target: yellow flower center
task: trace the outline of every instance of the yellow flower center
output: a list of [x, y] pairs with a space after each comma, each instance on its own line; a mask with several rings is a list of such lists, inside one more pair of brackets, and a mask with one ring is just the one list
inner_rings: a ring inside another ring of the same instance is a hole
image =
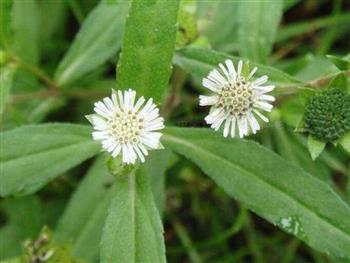
[[116, 112], [112, 118], [108, 120], [109, 125], [111, 134], [115, 139], [117, 141], [121, 144], [125, 144], [129, 143], [134, 144], [139, 142], [139, 138], [142, 131], [144, 127], [144, 122], [142, 118], [138, 116], [138, 114], [133, 112], [129, 110], [130, 111], [122, 111]]
[[218, 99], [216, 106], [225, 110], [225, 112], [229, 114], [234, 117], [240, 117], [246, 113], [252, 106], [252, 91], [249, 86], [244, 79], [242, 79], [235, 82], [231, 82], [224, 86], [219, 94]]

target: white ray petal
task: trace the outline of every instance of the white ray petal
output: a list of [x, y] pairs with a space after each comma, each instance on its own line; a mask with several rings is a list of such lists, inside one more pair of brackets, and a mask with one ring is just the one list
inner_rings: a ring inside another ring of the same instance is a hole
[[121, 145], [118, 145], [114, 150], [112, 153], [112, 157], [114, 158], [120, 154], [118, 153], [120, 153], [122, 148]]
[[208, 78], [218, 84], [219, 84], [223, 85], [227, 83], [227, 80], [220, 74], [218, 70], [215, 69], [213, 70], [209, 73]]
[[252, 71], [250, 73], [247, 78], [247, 80], [250, 80], [256, 72], [257, 71], [257, 67], [254, 67]]
[[124, 143], [124, 145], [122, 145], [122, 158], [124, 163], [129, 163], [129, 152], [127, 147]]
[[274, 100], [275, 102], [275, 97], [274, 97], [270, 95], [260, 95], [259, 98], [259, 100], [264, 100], [273, 102]]
[[259, 124], [255, 118], [252, 114], [249, 114], [248, 117], [248, 121], [250, 126], [253, 133], [255, 134], [260, 128]]
[[232, 60], [226, 60], [225, 62], [228, 69], [228, 71], [230, 75], [231, 79], [234, 79], [235, 80], [237, 76], [237, 74], [234, 66]]
[[226, 118], [224, 114], [223, 114], [219, 116], [218, 117], [213, 123], [211, 126], [216, 132], [220, 127], [221, 126], [225, 119]]
[[272, 110], [273, 106], [270, 104], [266, 102], [261, 101], [257, 101], [255, 102], [254, 103], [254, 107], [264, 110], [268, 112], [270, 112]]
[[245, 117], [240, 118], [238, 120], [239, 136], [241, 138], [242, 138], [246, 135], [248, 134], [248, 129], [247, 118]]
[[268, 118], [266, 118], [263, 114], [258, 111], [259, 110], [254, 109], [254, 111], [253, 109], [254, 113], [258, 115], [264, 122], [268, 122], [269, 121]]
[[143, 154], [140, 150], [137, 145], [133, 145], [133, 147], [141, 161], [141, 162], [145, 162], [145, 159]]
[[235, 137], [236, 123], [237, 122], [236, 118], [232, 118], [231, 133], [231, 137], [234, 138]]
[[237, 78], [240, 77], [242, 72], [243, 62], [241, 59], [238, 63], [237, 74]]
[[119, 90], [118, 91], [119, 105], [121, 109], [124, 109], [124, 100], [122, 92]]
[[227, 118], [225, 123], [223, 135], [225, 136], [223, 137], [227, 137], [228, 136], [231, 122], [231, 118], [229, 118], [231, 117]]
[[145, 102], [145, 98], [143, 96], [139, 98], [136, 103], [133, 109], [134, 112], [137, 112], [143, 104]]
[[114, 104], [111, 99], [112, 98], [106, 97], [103, 99], [103, 101], [106, 106], [109, 112], [110, 111], [115, 111], [115, 109], [116, 109]]
[[138, 146], [144, 155], [147, 156], [148, 154], [148, 152], [144, 145], [142, 143], [138, 145]]
[[129, 144], [128, 142], [127, 147], [129, 154], [129, 156], [130, 160], [129, 158], [130, 163], [134, 164], [137, 158], [137, 156], [134, 150], [134, 149], [130, 143]]
[[218, 97], [216, 96], [210, 96], [200, 95], [199, 98], [199, 102], [200, 100], [199, 105], [202, 106], [209, 106], [213, 105], [217, 103]]
[[266, 93], [271, 91], [276, 87], [273, 85], [269, 85], [267, 86], [254, 86], [253, 88], [260, 91], [261, 94]]
[[227, 70], [224, 65], [220, 63], [219, 66], [224, 74], [227, 80], [230, 80], [231, 79], [230, 76], [229, 72]]
[[210, 114], [205, 117], [205, 121], [209, 124], [213, 123], [217, 117], [221, 114], [222, 114], [223, 111], [222, 108], [218, 108], [216, 109], [209, 113]]
[[253, 80], [253, 84], [252, 82], [253, 86], [259, 86], [267, 82], [268, 78], [265, 74], [264, 76], [263, 76], [259, 78], [254, 81]]
[[205, 77], [202, 81], [202, 85], [210, 90], [214, 92], [219, 92], [220, 90], [220, 85], [217, 84], [210, 80], [206, 78]]

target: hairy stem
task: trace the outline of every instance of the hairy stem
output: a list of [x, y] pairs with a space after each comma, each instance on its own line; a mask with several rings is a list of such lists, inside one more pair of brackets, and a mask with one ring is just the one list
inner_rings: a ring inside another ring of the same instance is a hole
[[17, 66], [22, 68], [31, 73], [37, 77], [42, 81], [51, 89], [59, 89], [58, 85], [44, 72], [35, 66], [24, 61], [18, 57], [13, 54], [9, 54], [10, 60], [16, 64]]

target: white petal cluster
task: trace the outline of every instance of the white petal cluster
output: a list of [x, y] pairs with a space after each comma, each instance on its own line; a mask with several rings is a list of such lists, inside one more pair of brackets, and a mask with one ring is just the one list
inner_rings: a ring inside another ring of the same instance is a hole
[[136, 92], [130, 89], [123, 92], [119, 90], [117, 92], [113, 90], [111, 97], [106, 97], [101, 101], [95, 102], [94, 107], [95, 114], [88, 116], [88, 118], [93, 125], [94, 131], [92, 134], [94, 140], [101, 141], [102, 147], [114, 157], [122, 154], [123, 163], [132, 164], [139, 158], [143, 163], [149, 149], [157, 149], [160, 145], [160, 138], [162, 134], [158, 131], [164, 128], [164, 119], [159, 114], [159, 110], [151, 98], [145, 103], [145, 97], [140, 97], [135, 103], [136, 97]]
[[269, 78], [265, 75], [255, 80], [251, 80], [257, 70], [256, 66], [246, 77], [242, 75], [243, 62], [239, 61], [238, 65], [236, 70], [231, 60], [226, 60], [225, 65], [219, 64], [221, 71], [215, 69], [210, 72], [207, 77], [203, 79], [202, 85], [210, 90], [215, 94], [208, 96], [200, 95], [200, 106], [211, 106], [210, 113], [206, 116], [205, 120], [213, 129], [218, 130], [224, 124], [223, 134], [226, 138], [229, 134], [234, 137], [237, 129], [240, 138], [247, 136], [250, 129], [254, 134], [261, 128], [255, 116], [257, 116], [267, 123], [268, 119], [260, 112], [263, 111], [270, 112], [273, 107], [270, 103], [275, 100], [273, 96], [266, 94], [274, 89], [275, 85], [264, 85]]

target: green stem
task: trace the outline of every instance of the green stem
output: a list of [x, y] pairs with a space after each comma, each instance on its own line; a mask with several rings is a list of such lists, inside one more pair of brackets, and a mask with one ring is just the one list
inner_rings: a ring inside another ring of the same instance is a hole
[[255, 230], [254, 225], [251, 218], [250, 214], [247, 214], [246, 221], [244, 226], [246, 238], [248, 242], [248, 246], [256, 262], [260, 263], [265, 262], [263, 256], [260, 245], [257, 239], [257, 234]]
[[230, 228], [211, 239], [201, 242], [195, 245], [196, 248], [201, 249], [209, 247], [220, 243], [228, 239], [237, 233], [241, 230], [245, 221], [247, 217], [248, 212], [245, 208], [241, 208], [236, 220]]
[[20, 67], [31, 73], [37, 77], [41, 80], [48, 86], [52, 89], [59, 89], [58, 85], [44, 72], [35, 66], [24, 61], [20, 58], [12, 54], [9, 54], [10, 60], [14, 63], [19, 67]]
[[163, 105], [162, 110], [162, 115], [165, 119], [169, 118], [174, 108], [180, 104], [181, 95], [180, 94], [181, 90], [186, 79], [186, 73], [180, 68], [176, 66], [174, 68], [172, 79], [172, 91], [170, 95], [168, 97]]
[[177, 234], [182, 244], [185, 248], [190, 258], [193, 263], [199, 263], [203, 262], [196, 249], [186, 229], [177, 218], [178, 217], [174, 216], [172, 223]]
[[[204, 249], [221, 243], [225, 241], [231, 237], [239, 232], [242, 228], [246, 218], [247, 214], [247, 209], [243, 208], [241, 208], [237, 217], [235, 221], [232, 226], [223, 232], [219, 234], [214, 237], [204, 241], [194, 244], [192, 245], [197, 249]], [[182, 247], [174, 247], [168, 249], [168, 252], [172, 253], [176, 253], [184, 251]]]
[[79, 24], [83, 24], [82, 23], [84, 19], [84, 16], [82, 12], [81, 8], [76, 0], [68, 0], [68, 3], [73, 13]]
[[335, 16], [331, 15], [331, 16], [313, 20], [313, 21], [300, 22], [286, 26], [277, 34], [277, 41], [283, 41], [295, 36], [314, 31], [324, 27], [332, 26], [342, 24], [346, 24], [350, 22], [350, 14], [348, 13], [344, 13], [346, 14], [341, 14], [337, 16]]
[[291, 242], [288, 245], [286, 252], [280, 262], [283, 263], [289, 263], [293, 261], [294, 257], [295, 254], [300, 244], [300, 240], [296, 239], [298, 238], [293, 238]]
[[[299, 83], [287, 85], [280, 87], [277, 86], [278, 89], [279, 87], [279, 91], [278, 95], [286, 97], [287, 96], [293, 95], [298, 92], [300, 87], [315, 89], [319, 89], [329, 84], [335, 76], [339, 74], [338, 71], [337, 73], [331, 74], [311, 81], [304, 83]], [[344, 73], [346, 77], [350, 77], [350, 70], [346, 70], [348, 71], [344, 71]]]

